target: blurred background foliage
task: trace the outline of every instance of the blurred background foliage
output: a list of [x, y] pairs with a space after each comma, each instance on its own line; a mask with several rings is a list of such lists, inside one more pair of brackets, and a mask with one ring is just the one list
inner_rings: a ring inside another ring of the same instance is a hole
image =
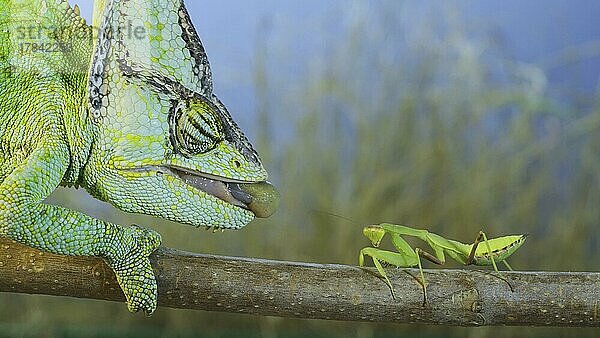
[[[310, 53], [294, 55], [297, 30], [288, 28], [283, 21], [266, 17], [257, 28], [252, 67], [255, 108], [251, 118], [242, 118], [244, 129], [248, 131], [282, 195], [281, 210], [269, 220], [257, 220], [241, 231], [215, 234], [143, 216], [125, 214], [78, 191], [61, 189], [50, 198], [50, 202], [66, 205], [113, 222], [152, 225], [163, 235], [165, 245], [190, 251], [311, 262], [356, 264], [358, 250], [369, 243], [361, 235], [362, 225], [386, 221], [421, 227], [468, 243], [482, 227], [491, 236], [513, 233], [531, 233], [529, 241], [510, 261], [517, 270], [599, 271], [600, 264], [600, 86], [576, 91], [569, 81], [548, 81], [550, 71], [599, 56], [599, 40], [552, 55], [539, 62], [523, 62], [511, 54], [500, 32], [503, 27], [491, 27], [467, 20], [451, 6], [430, 9], [415, 21], [410, 4], [396, 1], [365, 1], [305, 19], [312, 32], [320, 32]], [[124, 304], [50, 297], [0, 294], [0, 336], [56, 335], [257, 337], [352, 336], [465, 336], [482, 337], [515, 336], [597, 336], [597, 330], [497, 328], [453, 328], [299, 320], [177, 310], [161, 309], [150, 319], [128, 314]], [[598, 79], [600, 68], [585, 68]], [[220, 63], [207, 47], [213, 65]], [[287, 61], [301, 59], [294, 67]], [[342, 215], [351, 221], [329, 215]]]

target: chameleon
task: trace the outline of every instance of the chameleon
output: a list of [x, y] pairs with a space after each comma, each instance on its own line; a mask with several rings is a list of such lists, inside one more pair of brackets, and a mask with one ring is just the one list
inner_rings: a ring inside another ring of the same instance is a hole
[[241, 229], [256, 217], [269, 217], [277, 208], [279, 195], [251, 143], [234, 121], [226, 107], [213, 92], [212, 74], [205, 50], [182, 0], [97, 0], [94, 4], [93, 22], [90, 26], [81, 18], [78, 7], [69, 5], [66, 0], [0, 0], [0, 235], [32, 247], [58, 254], [102, 257], [114, 272], [126, 299], [128, 310], [150, 315], [157, 309], [157, 282], [148, 257], [161, 243], [161, 235], [143, 226], [113, 224], [67, 208], [44, 203], [45, 198], [60, 186], [86, 189], [91, 195], [126, 212], [145, 214], [193, 226], [217, 229]]

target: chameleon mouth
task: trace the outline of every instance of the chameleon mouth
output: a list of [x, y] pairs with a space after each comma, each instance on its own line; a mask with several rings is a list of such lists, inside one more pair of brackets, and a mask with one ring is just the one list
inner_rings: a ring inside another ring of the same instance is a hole
[[168, 169], [188, 185], [192, 186], [196, 189], [218, 198], [232, 205], [251, 211], [256, 217], [263, 218], [271, 216], [277, 208], [279, 200], [279, 194], [274, 186], [265, 181], [260, 182], [227, 181], [218, 177], [204, 174], [178, 167], [169, 166]]

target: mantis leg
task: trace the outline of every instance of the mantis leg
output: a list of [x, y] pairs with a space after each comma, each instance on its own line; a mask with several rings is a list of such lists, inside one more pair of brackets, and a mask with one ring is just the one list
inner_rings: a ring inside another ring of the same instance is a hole
[[396, 253], [369, 247], [362, 249], [359, 258], [359, 265], [364, 264], [364, 260], [363, 255], [367, 255], [371, 257], [376, 268], [380, 275], [391, 290], [392, 296], [396, 300], [395, 291], [381, 263], [382, 262], [400, 267], [407, 267], [418, 266], [420, 277], [416, 279], [422, 287], [424, 299], [423, 300], [423, 305], [428, 304], [427, 285], [424, 276], [420, 258], [421, 256], [425, 257], [427, 256], [434, 257], [430, 254], [425, 252], [418, 248], [413, 251], [414, 256], [412, 255], [407, 256], [400, 253]]
[[[422, 287], [424, 296], [424, 305], [428, 303], [427, 288], [427, 284], [424, 277], [422, 266], [420, 258], [422, 257], [438, 265], [443, 265], [444, 261], [433, 255], [419, 248], [413, 250], [410, 246], [400, 235], [396, 233], [391, 234], [393, 246], [400, 252], [405, 254], [414, 255], [416, 258], [419, 270], [420, 276], [420, 283]], [[443, 259], [443, 253], [442, 256]]]
[[[498, 269], [494, 258], [494, 254], [492, 250], [486, 235], [483, 231], [480, 231], [474, 243], [473, 244], [471, 252], [467, 260], [467, 264], [471, 264], [473, 260], [478, 244], [483, 240], [485, 244], [488, 251], [488, 256], [489, 256], [495, 271], [498, 274], [497, 277], [507, 283], [512, 292], [514, 291], [511, 283], [505, 278], [501, 276], [499, 269]], [[512, 269], [505, 259], [501, 261], [512, 271]]]
[[[473, 242], [471, 250], [465, 263], [465, 265], [472, 265], [475, 257], [476, 251], [480, 242], [483, 240], [483, 231], [479, 231], [479, 232], [474, 242]], [[491, 255], [491, 250], [488, 249], [488, 250]]]
[[466, 262], [466, 266], [472, 264], [475, 256], [476, 250], [479, 244], [480, 244], [483, 240], [485, 244], [488, 251], [489, 256], [495, 271], [499, 273], [495, 260], [493, 256], [493, 253], [489, 244], [487, 237], [483, 231], [480, 231], [477, 236], [472, 246], [471, 251]]
[[390, 280], [389, 279], [383, 267], [377, 258], [376, 258], [372, 256], [372, 259], [378, 271], [384, 279], [384, 280], [388, 286], [390, 288], [393, 299], [396, 300], [395, 292]]
[[416, 248], [415, 251], [417, 255], [418, 266], [421, 279], [420, 283], [422, 287], [424, 299], [423, 300], [423, 306], [424, 306], [428, 303], [427, 286], [424, 276], [422, 267], [420, 257], [424, 252], [428, 255], [434, 257], [431, 255], [423, 251], [419, 248]]
[[482, 235], [486, 245], [487, 250], [488, 248], [488, 253], [491, 259], [494, 269], [498, 274], [499, 272], [493, 254], [493, 253], [489, 244], [487, 237], [483, 231], [480, 231], [481, 236]]
[[392, 296], [396, 300], [395, 292], [391, 283], [385, 271], [381, 262], [400, 267], [411, 267], [419, 264], [418, 257], [414, 251], [407, 253], [398, 253], [379, 249], [371, 247], [366, 247], [361, 250], [359, 254], [359, 266], [364, 266], [364, 256], [366, 255], [371, 257], [376, 268], [380, 275], [391, 290]]
[[[483, 231], [481, 231], [481, 233], [484, 239], [490, 257], [495, 271], [498, 275], [498, 279], [499, 278], [507, 283], [511, 291], [514, 292], [514, 290], [512, 284], [505, 278], [501, 275], [499, 271], [495, 262], [494, 256], [490, 247], [487, 237]], [[504, 259], [503, 262], [512, 272], [512, 269]]]
[[419, 256], [424, 258], [433, 263], [439, 265], [444, 265], [444, 262], [442, 261], [437, 257], [421, 249], [418, 248], [414, 250], [416, 251], [417, 249], [419, 250], [418, 253]]

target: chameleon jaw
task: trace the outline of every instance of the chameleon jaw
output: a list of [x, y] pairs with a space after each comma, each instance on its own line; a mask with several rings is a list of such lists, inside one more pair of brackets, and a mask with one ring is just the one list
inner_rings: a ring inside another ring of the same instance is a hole
[[252, 196], [244, 192], [239, 189], [235, 189], [238, 185], [234, 183], [230, 183], [223, 181], [210, 178], [203, 175], [199, 175], [186, 170], [178, 169], [180, 168], [169, 167], [171, 173], [178, 177], [188, 185], [193, 187], [208, 194], [218, 198], [232, 205], [249, 210], [248, 206], [252, 201]]
[[227, 179], [197, 172], [179, 167], [169, 166], [163, 168], [165, 169], [188, 185], [193, 187], [198, 190], [220, 199], [234, 206], [242, 208], [251, 212], [257, 217], [262, 218], [266, 218], [272, 215], [276, 210], [278, 206], [280, 197], [276, 188], [268, 182], [264, 181], [260, 182], [247, 182]]

